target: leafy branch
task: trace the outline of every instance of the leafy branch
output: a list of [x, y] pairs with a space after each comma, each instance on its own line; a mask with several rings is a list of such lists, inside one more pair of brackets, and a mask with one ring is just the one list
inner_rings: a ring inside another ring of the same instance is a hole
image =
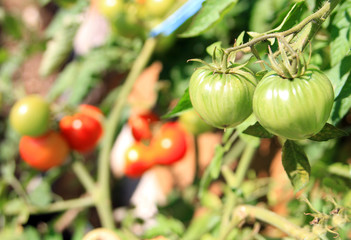
[[[331, 0], [325, 2], [323, 6], [316, 12], [302, 20], [300, 23], [291, 28], [287, 30], [282, 32], [268, 33], [269, 34], [264, 33], [254, 38], [250, 41], [241, 45], [230, 48], [225, 49], [225, 55], [229, 55], [230, 53], [235, 52], [241, 49], [254, 46], [256, 44], [273, 38], [280, 39], [290, 35], [295, 34], [301, 31], [305, 26], [311, 22], [314, 22], [314, 26], [309, 35], [308, 38], [311, 39], [317, 31], [321, 25], [330, 14], [340, 1], [341, 0]], [[305, 40], [305, 45], [307, 42]]]

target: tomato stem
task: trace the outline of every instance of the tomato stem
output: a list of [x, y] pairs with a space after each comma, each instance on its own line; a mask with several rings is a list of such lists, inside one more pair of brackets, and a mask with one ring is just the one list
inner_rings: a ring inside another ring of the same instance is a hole
[[[226, 49], [225, 52], [227, 54], [252, 46], [258, 43], [265, 41], [269, 39], [276, 38], [276, 39], [288, 36], [299, 32], [308, 24], [313, 21], [314, 25], [310, 32], [308, 38], [311, 40], [321, 25], [340, 1], [341, 0], [330, 0], [325, 2], [323, 6], [317, 11], [304, 19], [298, 24], [291, 28], [285, 31], [265, 34], [259, 36], [244, 44]], [[307, 44], [308, 40], [303, 43]]]
[[252, 217], [267, 223], [276, 227], [286, 233], [290, 236], [300, 240], [307, 239], [315, 240], [319, 239], [319, 237], [305, 228], [302, 228], [294, 224], [285, 218], [269, 210], [260, 207], [248, 205], [240, 205], [234, 209], [231, 223], [231, 227], [234, 228], [242, 222], [248, 217]]
[[84, 165], [83, 165], [81, 161], [77, 160], [72, 164], [72, 166], [73, 170], [81, 183], [83, 185], [87, 192], [88, 192], [91, 194], [93, 194], [96, 187], [96, 185], [94, 181]]
[[120, 120], [121, 113], [127, 101], [127, 97], [131, 91], [135, 81], [147, 64], [153, 52], [156, 45], [157, 39], [153, 38], [146, 39], [146, 41], [141, 52], [132, 67], [127, 77], [119, 95], [106, 121], [106, 131], [102, 141], [101, 149], [99, 153], [98, 162], [98, 181], [99, 193], [100, 195], [96, 206], [98, 210], [101, 221], [103, 227], [113, 229], [114, 225], [113, 220], [109, 185], [110, 175], [110, 165], [109, 163], [111, 151], [116, 130]]
[[226, 239], [228, 235], [233, 228], [230, 222], [231, 211], [235, 206], [237, 202], [237, 198], [236, 194], [231, 190], [234, 189], [239, 188], [243, 181], [251, 163], [256, 150], [255, 146], [247, 144], [243, 152], [241, 157], [233, 179], [233, 181], [228, 181], [227, 183], [230, 188], [225, 205], [223, 213], [222, 221], [220, 232], [220, 240]]

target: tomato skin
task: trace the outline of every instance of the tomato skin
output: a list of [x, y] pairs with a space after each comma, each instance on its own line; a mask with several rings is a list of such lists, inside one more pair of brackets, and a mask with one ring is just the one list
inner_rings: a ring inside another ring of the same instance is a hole
[[166, 165], [170, 165], [182, 159], [186, 153], [187, 147], [187, 141], [185, 132], [179, 123], [175, 122], [167, 122], [161, 126], [160, 130], [156, 136], [151, 140], [150, 146], [154, 152], [155, 162], [158, 164]]
[[17, 132], [22, 135], [30, 136], [34, 137], [42, 135], [46, 133], [49, 127], [50, 121], [50, 109], [49, 105], [43, 98], [38, 95], [30, 95], [21, 99], [15, 103], [11, 110], [9, 118], [10, 118], [10, 123], [13, 129]]
[[252, 73], [243, 70], [239, 70], [234, 73], [215, 73], [211, 70], [207, 68], [199, 68], [192, 74], [189, 85], [189, 92], [191, 101], [194, 108], [199, 114], [205, 122], [217, 128], [223, 128], [234, 127], [238, 125], [251, 115], [252, 111], [252, 98], [256, 84], [256, 80]]
[[124, 172], [126, 176], [127, 176], [131, 178], [136, 178], [140, 177], [140, 176], [154, 165], [154, 153], [150, 147], [145, 145], [141, 142], [136, 142], [130, 146], [127, 150], [125, 154], [125, 159], [126, 159]]
[[48, 133], [42, 136], [38, 137], [23, 136], [20, 141], [19, 145], [19, 149], [20, 155], [25, 162], [32, 167], [39, 170], [44, 171], [48, 170], [53, 167], [63, 164], [69, 153], [69, 146], [60, 133], [53, 131], [49, 131]]
[[152, 135], [151, 129], [150, 128], [150, 124], [157, 122], [159, 120], [158, 116], [151, 112], [141, 114], [133, 115], [128, 119], [128, 123], [131, 128], [132, 132], [132, 133], [136, 141], [146, 140], [151, 139]]
[[91, 117], [101, 122], [103, 121], [104, 117], [104, 116], [101, 110], [97, 107], [92, 105], [86, 104], [81, 104], [78, 108], [78, 112]]
[[184, 127], [187, 131], [195, 135], [197, 135], [201, 134], [205, 132], [211, 131], [214, 128], [205, 122], [201, 118], [196, 111], [192, 109], [192, 110], [187, 111], [180, 115], [179, 120], [179, 121]]
[[107, 18], [109, 19], [113, 19], [115, 18], [123, 11], [124, 7], [124, 1], [122, 0], [94, 0], [93, 3], [93, 5], [97, 6], [98, 11]]
[[66, 116], [61, 119], [59, 124], [62, 134], [66, 140], [69, 144], [71, 148], [79, 152], [84, 153], [88, 152], [94, 149], [102, 135], [103, 129], [101, 123], [96, 119], [82, 113], [77, 113], [72, 116]]
[[153, 17], [162, 17], [169, 12], [171, 8], [175, 2], [174, 0], [145, 0], [145, 6], [147, 14]]
[[257, 119], [264, 128], [276, 135], [293, 140], [300, 140], [308, 138], [316, 134], [322, 129], [329, 117], [332, 107], [334, 99], [334, 93], [332, 85], [326, 75], [317, 70], [312, 69], [306, 71], [304, 75], [294, 79], [285, 79], [273, 73], [267, 74], [259, 83], [256, 89], [253, 99], [253, 110]]

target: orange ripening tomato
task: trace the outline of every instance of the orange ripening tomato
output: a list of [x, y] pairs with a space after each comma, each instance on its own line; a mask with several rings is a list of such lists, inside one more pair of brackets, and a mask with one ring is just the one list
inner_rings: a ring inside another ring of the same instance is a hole
[[170, 122], [163, 124], [158, 133], [151, 141], [150, 146], [152, 148], [155, 158], [155, 162], [158, 164], [169, 165], [174, 163], [178, 161], [183, 158], [186, 153], [187, 147], [186, 133], [179, 123], [175, 122]]
[[133, 178], [137, 178], [139, 177], [145, 172], [151, 168], [154, 164], [154, 156], [152, 150], [150, 147], [145, 145], [141, 142], [135, 142], [133, 145], [128, 148], [126, 152], [125, 159], [126, 159], [124, 172], [126, 176]]
[[56, 166], [62, 165], [69, 153], [69, 147], [67, 143], [60, 133], [53, 131], [49, 131], [48, 133], [42, 136], [38, 137], [23, 136], [20, 141], [19, 146], [19, 150], [21, 158], [29, 165], [34, 168], [39, 170], [44, 171]]

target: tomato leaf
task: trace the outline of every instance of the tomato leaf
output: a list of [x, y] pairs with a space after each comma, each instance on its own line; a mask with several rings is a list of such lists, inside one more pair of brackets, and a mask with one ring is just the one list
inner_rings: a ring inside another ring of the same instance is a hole
[[292, 3], [286, 11], [282, 12], [278, 18], [277, 18], [276, 22], [281, 23], [277, 27], [270, 31], [268, 32], [274, 32], [287, 30], [295, 25], [299, 22], [301, 17], [304, 12], [303, 9], [304, 11], [305, 6], [304, 1], [301, 1], [296, 3]]
[[222, 42], [220, 41], [218, 41], [212, 44], [206, 48], [206, 52], [211, 56], [213, 56], [214, 50], [216, 49], [220, 49], [221, 47]]
[[243, 131], [243, 133], [257, 137], [264, 138], [272, 138], [274, 135], [269, 132], [258, 123], [260, 122], [256, 122], [255, 124], [250, 126]]
[[41, 64], [39, 68], [39, 72], [41, 76], [47, 76], [52, 73], [60, 67], [67, 58], [72, 50], [73, 46], [73, 40], [80, 23], [76, 16], [72, 16], [72, 17], [68, 19], [62, 24], [60, 29], [56, 32], [52, 39], [47, 43], [47, 48], [44, 53], [43, 58]]
[[58, 97], [67, 89], [71, 86], [72, 82], [72, 78], [73, 79], [79, 74], [80, 64], [78, 61], [73, 61], [69, 64], [68, 64], [55, 81], [53, 85], [50, 89], [47, 96], [49, 101], [53, 101]]
[[193, 20], [190, 26], [184, 33], [180, 34], [180, 37], [194, 37], [199, 35], [216, 24], [216, 23], [220, 21], [230, 8], [234, 7], [238, 1], [236, 0], [220, 0], [222, 1], [214, 0], [206, 0], [203, 4], [202, 8]]
[[44, 181], [42, 181], [31, 193], [30, 191], [29, 198], [31, 203], [36, 206], [43, 207], [47, 205], [52, 201], [51, 188], [48, 182]]
[[187, 88], [184, 93], [183, 95], [177, 104], [170, 112], [166, 114], [161, 117], [163, 119], [167, 119], [175, 117], [181, 114], [183, 111], [188, 110], [192, 108], [192, 105], [190, 100], [189, 89]]
[[351, 44], [351, 40], [349, 34], [350, 34], [351, 14], [351, 1], [345, 1], [337, 10], [335, 15], [332, 20], [330, 28], [331, 38], [330, 49], [331, 65], [333, 66], [339, 63], [350, 50]]
[[310, 140], [317, 141], [326, 141], [332, 139], [341, 137], [349, 135], [348, 134], [348, 133], [330, 124], [326, 123], [322, 130], [320, 132], [313, 136], [309, 138]]
[[348, 112], [351, 106], [351, 71], [350, 73], [351, 65], [351, 55], [347, 55], [349, 56], [344, 57], [342, 61], [327, 72], [327, 74], [332, 83], [334, 87], [335, 97], [336, 95], [331, 115], [332, 124], [337, 124]]
[[303, 149], [292, 140], [286, 140], [283, 147], [282, 152], [282, 163], [287, 174], [294, 188], [295, 192], [297, 192], [307, 185], [309, 181], [309, 177], [311, 172], [311, 168], [307, 157]]

